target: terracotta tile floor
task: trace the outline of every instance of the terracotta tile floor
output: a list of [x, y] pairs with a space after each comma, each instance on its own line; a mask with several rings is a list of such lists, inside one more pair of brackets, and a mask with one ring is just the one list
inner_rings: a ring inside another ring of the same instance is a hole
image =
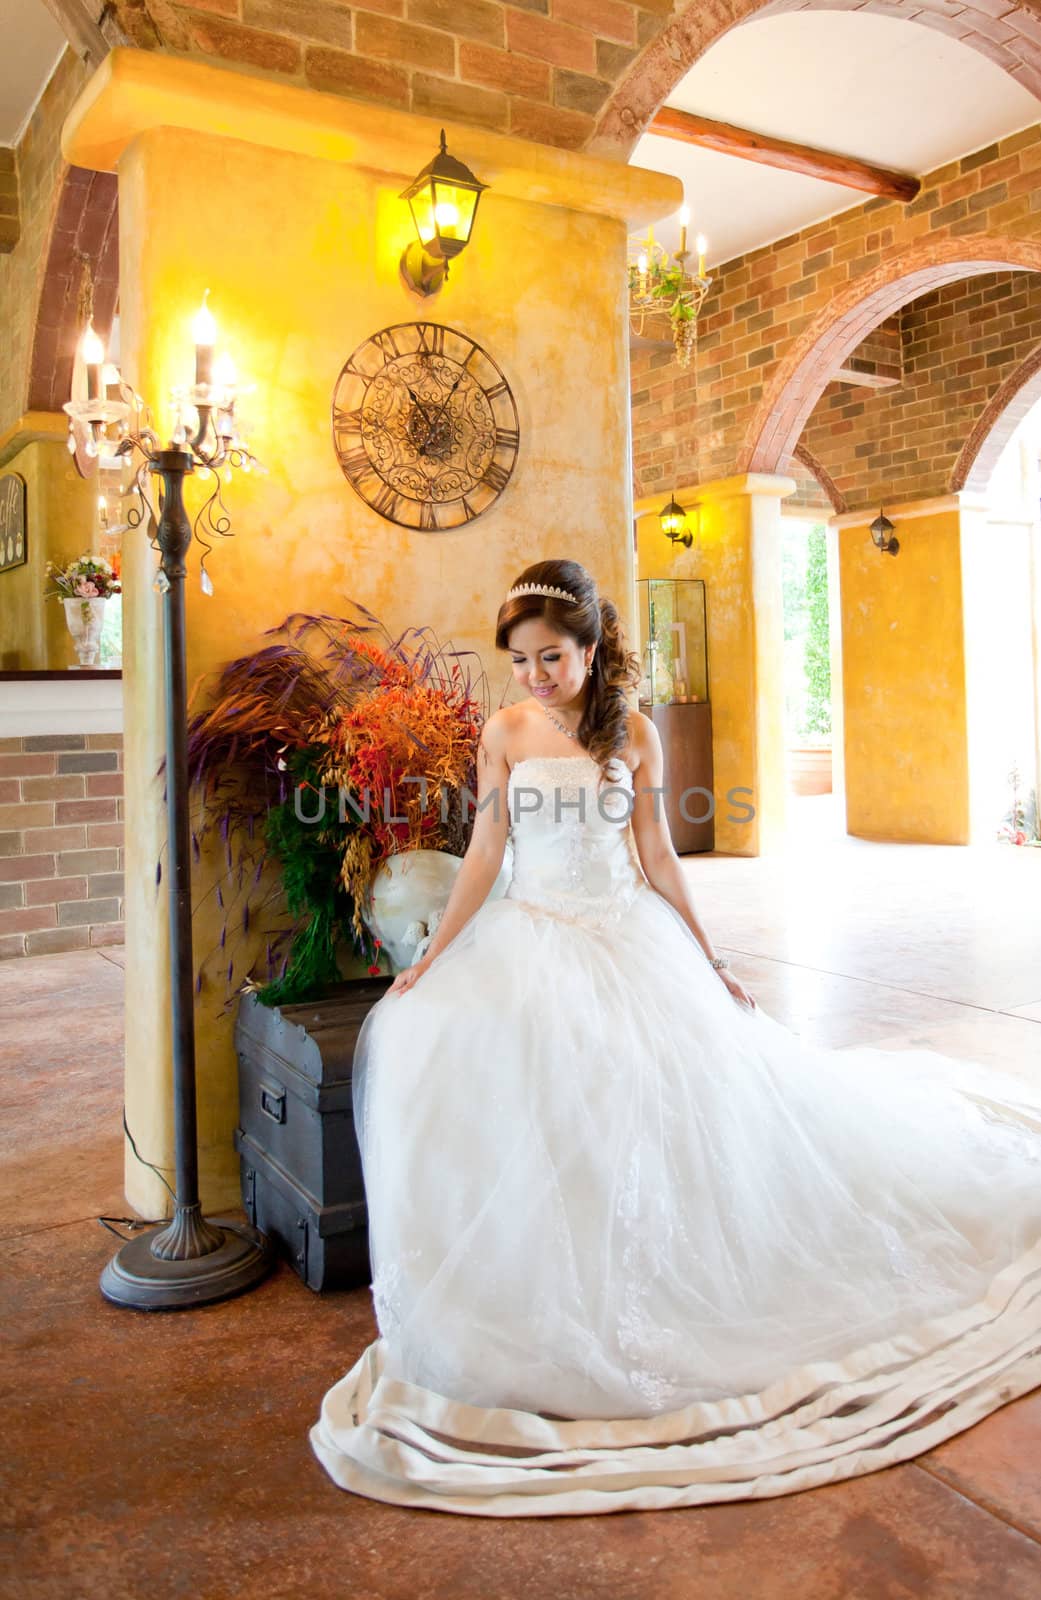
[[[374, 1335], [368, 1290], [315, 1297], [284, 1267], [249, 1296], [197, 1311], [151, 1316], [114, 1309], [99, 1295], [96, 1279], [117, 1243], [95, 1218], [124, 1212], [120, 1134], [122, 952], [110, 950], [5, 963], [0, 969], [0, 1047], [4, 1066], [0, 1148], [8, 1390], [3, 1511], [11, 1532], [0, 1593], [30, 1600], [221, 1600], [238, 1596], [343, 1600], [731, 1600], [1021, 1600], [1041, 1596], [1041, 1392], [1020, 1399], [917, 1461], [796, 1496], [705, 1508], [578, 1518], [487, 1520], [392, 1508], [337, 1491], [313, 1459], [306, 1438], [321, 1394]], [[793, 832], [788, 851], [771, 859], [690, 858], [689, 867], [706, 925], [765, 1007], [787, 1024], [823, 1042], [931, 1043], [962, 1055], [982, 1054], [1024, 1071], [1041, 1071], [1041, 853], [872, 845], [812, 825]]]

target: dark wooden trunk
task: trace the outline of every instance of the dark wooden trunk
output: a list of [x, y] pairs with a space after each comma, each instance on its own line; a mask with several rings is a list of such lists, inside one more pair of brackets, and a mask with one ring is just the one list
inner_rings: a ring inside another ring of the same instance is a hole
[[370, 1283], [367, 1217], [361, 1162], [353, 1121], [352, 1072], [355, 1044], [364, 1018], [393, 982], [391, 975], [345, 982], [315, 1001], [276, 1007], [263, 1006], [254, 995], [242, 996], [235, 1033], [239, 1072], [239, 1123], [234, 1144], [240, 1155], [243, 1204], [252, 1223], [271, 1237], [303, 1280], [314, 1290], [350, 1287]]

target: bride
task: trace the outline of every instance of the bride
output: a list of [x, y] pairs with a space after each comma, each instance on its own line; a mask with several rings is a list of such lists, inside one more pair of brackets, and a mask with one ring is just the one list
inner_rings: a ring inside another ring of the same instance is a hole
[[[482, 728], [474, 834], [433, 942], [365, 1017], [354, 1057], [355, 1115], [367, 1193], [378, 1337], [324, 1397], [310, 1443], [336, 1484], [377, 1500], [491, 1517], [606, 1512], [780, 1495], [908, 1460], [1041, 1383], [1041, 1092], [987, 1068], [926, 1051], [812, 1047], [765, 1013], [711, 946], [662, 816], [662, 751], [654, 724], [626, 704], [639, 672], [614, 607], [579, 563], [553, 559], [527, 567], [499, 610], [496, 637], [528, 699], [495, 713]], [[487, 900], [510, 839], [515, 857], [506, 896]]]

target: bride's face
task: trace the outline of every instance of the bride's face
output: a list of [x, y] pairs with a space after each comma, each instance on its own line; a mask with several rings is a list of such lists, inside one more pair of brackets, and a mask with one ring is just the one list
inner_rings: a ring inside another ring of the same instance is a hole
[[529, 618], [515, 625], [510, 634], [509, 644], [515, 680], [541, 703], [563, 707], [582, 696], [587, 680], [587, 668], [592, 655], [591, 647], [581, 645], [571, 636], [552, 630], [543, 619]]

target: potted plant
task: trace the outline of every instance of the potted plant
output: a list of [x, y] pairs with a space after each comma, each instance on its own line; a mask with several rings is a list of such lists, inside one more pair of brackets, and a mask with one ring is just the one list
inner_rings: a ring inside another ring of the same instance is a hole
[[1017, 762], [1013, 764], [1007, 776], [1011, 791], [1011, 804], [995, 834], [998, 839], [1016, 846], [1041, 847], [1041, 818], [1039, 814], [1036, 791], [1028, 786], [1024, 794], [1022, 776]]
[[63, 602], [68, 629], [72, 637], [81, 668], [91, 668], [97, 664], [107, 598], [122, 591], [114, 566], [97, 554], [85, 553], [61, 566], [48, 560], [46, 571], [53, 584], [45, 593], [45, 599], [58, 598]]

